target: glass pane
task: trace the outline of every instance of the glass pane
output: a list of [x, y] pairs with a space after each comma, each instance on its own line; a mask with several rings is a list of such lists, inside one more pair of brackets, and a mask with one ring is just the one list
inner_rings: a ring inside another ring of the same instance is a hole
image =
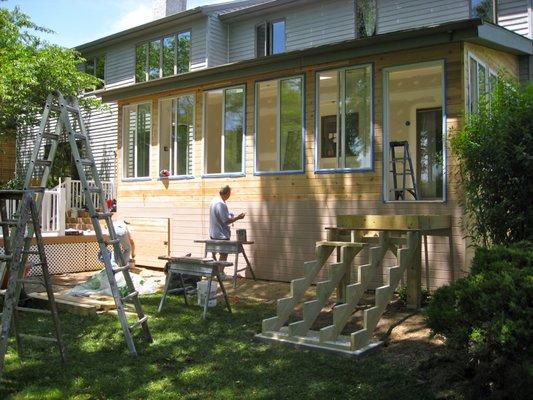
[[478, 86], [478, 80], [477, 67], [478, 63], [474, 59], [470, 58], [469, 69], [470, 78], [469, 81], [470, 84], [469, 89], [469, 104], [471, 112], [476, 111], [479, 97]]
[[498, 76], [492, 73], [490, 73], [489, 76], [489, 83], [490, 87], [489, 89], [491, 93], [496, 89], [497, 84], [498, 80]]
[[104, 80], [105, 74], [105, 56], [100, 56], [95, 59], [95, 64], [96, 69], [95, 72], [95, 76], [100, 79]]
[[338, 88], [339, 84], [339, 75], [338, 71], [330, 71], [326, 72], [322, 72], [318, 75], [319, 79], [318, 118], [317, 124], [319, 129], [319, 158], [318, 163], [319, 169], [329, 169], [338, 167], [337, 157], [338, 137], [338, 102], [339, 92]]
[[261, 57], [266, 55], [266, 24], [261, 24], [256, 27], [256, 55], [257, 57]]
[[480, 18], [486, 21], [494, 22], [494, 0], [471, 0], [472, 18]]
[[127, 178], [134, 177], [135, 175], [134, 164], [135, 136], [137, 115], [136, 108], [124, 107], [124, 112], [125, 116], [124, 119], [125, 127], [124, 125], [123, 146], [123, 176]]
[[149, 60], [148, 79], [155, 79], [160, 77], [160, 58], [161, 44], [161, 40], [158, 39], [149, 43]]
[[222, 110], [223, 90], [213, 90], [215, 91], [206, 92], [205, 97], [206, 106], [205, 107], [205, 159], [206, 173], [210, 174], [222, 172], [221, 167], [222, 119]]
[[302, 133], [303, 125], [302, 102], [302, 78], [294, 78], [292, 79], [286, 79], [281, 81], [280, 118], [280, 170], [302, 170]]
[[478, 75], [478, 79], [479, 95], [482, 96], [487, 93], [486, 86], [486, 70], [484, 66], [480, 65], [479, 64]]
[[[443, 109], [443, 68], [441, 64], [432, 65], [414, 66], [404, 69], [388, 72], [388, 92], [385, 99], [388, 103], [387, 128], [386, 136], [390, 142], [403, 142], [408, 144], [409, 153], [413, 166], [413, 172], [412, 176], [409, 163], [403, 163], [404, 148], [400, 146], [394, 148], [394, 157], [399, 161], [389, 164], [392, 168], [387, 168], [386, 178], [388, 194], [387, 200], [415, 200], [416, 188], [421, 196], [417, 199], [428, 200], [443, 199], [443, 152], [442, 129], [444, 125], [442, 109]], [[388, 156], [388, 161], [392, 161], [393, 156], [389, 143], [385, 143], [384, 150]], [[395, 168], [397, 173], [389, 172]]]
[[191, 39], [190, 32], [185, 32], [178, 35], [177, 58], [177, 73], [189, 72], [190, 56], [190, 45]]
[[138, 106], [137, 125], [137, 169], [136, 167], [137, 177], [144, 177], [149, 176], [149, 161], [150, 139], [151, 117], [151, 108], [149, 104], [143, 104]]
[[285, 49], [285, 21], [278, 21], [272, 23], [272, 54], [284, 53]]
[[344, 168], [371, 168], [371, 163], [372, 142], [371, 133], [371, 110], [372, 102], [371, 95], [372, 91], [371, 84], [371, 66], [346, 70], [345, 75], [345, 110], [344, 155], [345, 157]]
[[275, 81], [261, 82], [257, 85], [258, 89], [257, 117], [257, 145], [256, 143], [257, 154], [256, 167], [258, 171], [265, 172], [278, 170], [278, 157], [277, 150], [278, 146], [277, 123], [277, 107], [278, 81], [274, 80]]
[[159, 112], [160, 114], [159, 135], [160, 157], [160, 170], [167, 170], [171, 171], [171, 163], [170, 159], [172, 150], [171, 145], [171, 137], [173, 134], [175, 124], [173, 116], [173, 99], [165, 99], [160, 102], [160, 108]]
[[94, 63], [94, 59], [90, 58], [92, 59], [88, 59], [85, 65], [85, 71], [86, 73], [94, 76], [95, 74]]
[[189, 95], [187, 96], [182, 96], [177, 99], [177, 109], [176, 113], [177, 121], [177, 133], [175, 139], [176, 156], [177, 160], [175, 171], [176, 175], [187, 175], [191, 173], [191, 161], [192, 157], [191, 150], [194, 131], [194, 95]]
[[244, 88], [233, 88], [225, 90], [224, 141], [224, 172], [242, 172], [242, 149], [244, 126]]
[[135, 66], [136, 82], [142, 82], [146, 81], [146, 59], [148, 46], [147, 42], [136, 47], [136, 62]]
[[175, 37], [173, 36], [163, 38], [163, 60], [162, 71], [163, 77], [174, 75], [174, 69], [175, 47]]

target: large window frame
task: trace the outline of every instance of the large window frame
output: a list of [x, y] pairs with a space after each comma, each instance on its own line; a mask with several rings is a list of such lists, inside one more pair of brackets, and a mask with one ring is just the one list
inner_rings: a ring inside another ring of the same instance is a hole
[[[140, 42], [135, 44], [135, 83], [147, 82], [156, 79], [164, 78], [170, 76], [178, 75], [184, 73], [189, 72], [191, 68], [191, 56], [192, 50], [191, 46], [192, 42], [192, 36], [191, 29], [186, 29], [178, 32], [160, 36]], [[178, 45], [181, 35], [188, 35], [189, 39], [188, 58], [188, 62], [187, 69], [183, 71], [179, 70], [179, 61], [180, 55], [178, 51], [179, 46]], [[172, 38], [174, 42], [173, 49], [173, 74], [165, 74], [164, 54], [165, 44], [165, 39]], [[150, 52], [151, 44], [157, 42], [158, 42], [159, 48], [159, 66], [157, 76], [152, 78], [150, 75]], [[138, 68], [138, 48], [144, 47], [145, 54], [144, 57], [144, 67], [142, 71], [144, 74], [144, 79], [139, 79], [140, 68]]]
[[[263, 175], [292, 174], [305, 173], [305, 160], [306, 126], [306, 78], [305, 74], [297, 75], [279, 78], [267, 79], [255, 81], [254, 89], [254, 175], [258, 176]], [[281, 87], [280, 83], [285, 80], [295, 79], [296, 78], [301, 79], [302, 94], [301, 116], [302, 114], [301, 153], [301, 168], [293, 170], [281, 170], [281, 123], [280, 119], [281, 103]], [[259, 84], [270, 81], [274, 81], [278, 82], [277, 88], [276, 109], [276, 116], [277, 168], [275, 171], [262, 171], [258, 170], [258, 155], [259, 113], [258, 106], [260, 105], [259, 98]]]
[[[287, 39], [286, 28], [287, 24], [285, 18], [276, 19], [263, 21], [255, 25], [254, 38], [255, 56], [256, 58], [261, 57], [277, 54], [281, 54], [286, 52]], [[274, 51], [275, 44], [274, 41], [274, 25], [279, 23], [283, 23], [283, 51]], [[263, 27], [264, 33], [264, 42], [262, 51], [260, 54], [260, 48], [258, 42], [258, 28]]]
[[[468, 81], [467, 104], [467, 109], [470, 113], [476, 111], [480, 99], [490, 93], [494, 90], [494, 79], [498, 79], [497, 73], [484, 62], [471, 52], [467, 53], [467, 69]], [[484, 70], [484, 78], [483, 83], [485, 90], [483, 93], [480, 87], [480, 71]], [[474, 73], [476, 79], [475, 86], [473, 81]], [[472, 68], [475, 63], [475, 72]]]
[[[150, 175], [152, 149], [151, 148], [152, 140], [151, 142], [153, 126], [153, 103], [149, 101], [147, 102], [142, 102], [125, 105], [122, 108], [122, 141], [121, 145], [122, 167], [122, 181], [130, 181], [151, 180]], [[139, 154], [138, 147], [138, 119], [136, 119], [136, 123], [133, 147], [133, 166], [134, 176], [127, 176], [127, 166], [125, 141], [126, 131], [126, 127], [130, 125], [127, 122], [127, 117], [129, 114], [131, 108], [135, 107], [137, 114], [140, 106], [148, 105], [150, 112], [150, 120], [148, 136], [149, 140], [148, 149], [148, 174], [140, 176], [138, 174], [138, 158]]]
[[[447, 108], [447, 64], [445, 59], [439, 59], [430, 61], [405, 64], [383, 68], [382, 73], [383, 86], [382, 91], [383, 106], [382, 121], [383, 130], [382, 133], [382, 145], [383, 149], [382, 154], [382, 203], [447, 203], [448, 171], [448, 149]], [[441, 66], [442, 70], [441, 86], [442, 86], [441, 102], [442, 106], [442, 152], [443, 156], [442, 173], [442, 199], [400, 200], [388, 200], [389, 189], [388, 180], [390, 168], [390, 157], [389, 144], [390, 140], [389, 129], [389, 84], [389, 73], [423, 67]]]
[[105, 87], [106, 77], [107, 76], [106, 72], [106, 68], [107, 59], [106, 54], [100, 54], [95, 56], [87, 58], [83, 66], [84, 72], [88, 74], [96, 77], [102, 80], [101, 84], [95, 88], [98, 89]]
[[[183, 179], [194, 179], [194, 147], [196, 127], [195, 120], [196, 122], [196, 94], [193, 92], [188, 92], [177, 95], [160, 98], [158, 102], [158, 132], [159, 154], [159, 170], [167, 169], [162, 164], [161, 149], [162, 143], [161, 138], [162, 116], [162, 105], [163, 101], [177, 101], [183, 97], [192, 97], [193, 102], [192, 121], [192, 132], [189, 132], [189, 139], [190, 147], [187, 152], [192, 158], [188, 159], [187, 166], [188, 172], [185, 174], [171, 174], [164, 179], [176, 180]], [[173, 170], [170, 164], [176, 157], [176, 155], [172, 156], [169, 154], [169, 171]], [[173, 108], [172, 113], [176, 113], [176, 124], [178, 124], [177, 113]], [[173, 122], [173, 118], [171, 116], [171, 126]], [[168, 152], [172, 152], [170, 148]], [[170, 143], [172, 146], [172, 139]], [[159, 176], [161, 180], [163, 177]]]
[[[247, 124], [247, 84], [242, 84], [225, 87], [208, 89], [204, 91], [203, 96], [202, 141], [203, 139], [203, 169], [202, 178], [242, 177], [246, 176], [246, 146]], [[243, 124], [241, 156], [241, 162], [242, 166], [241, 171], [229, 172], [225, 172], [225, 139], [226, 133], [225, 129], [226, 125], [226, 92], [233, 89], [243, 89]], [[222, 91], [221, 119], [220, 156], [220, 172], [211, 173], [207, 172], [208, 168], [207, 149], [207, 128], [208, 126], [207, 121], [208, 117], [207, 112], [207, 98], [208, 94], [216, 91]]]
[[[341, 68], [318, 70], [315, 74], [315, 116], [314, 121], [315, 125], [314, 166], [314, 170], [316, 174], [340, 173], [355, 172], [373, 172], [375, 168], [374, 164], [375, 160], [375, 132], [374, 128], [375, 110], [375, 72], [374, 63], [366, 63], [353, 65]], [[327, 72], [341, 72], [339, 82], [340, 90], [337, 97], [337, 127], [340, 127], [343, 144], [345, 139], [345, 100], [345, 91], [346, 87], [345, 83], [346, 75], [346, 71], [361, 68], [366, 68], [370, 67], [370, 110], [369, 117], [370, 149], [370, 166], [358, 168], [348, 167], [345, 166], [345, 154], [339, 158], [339, 151], [345, 153], [344, 145], [340, 151], [337, 146], [336, 159], [342, 158], [342, 162], [344, 166], [332, 168], [320, 168], [321, 149], [322, 131], [320, 109], [320, 74]]]

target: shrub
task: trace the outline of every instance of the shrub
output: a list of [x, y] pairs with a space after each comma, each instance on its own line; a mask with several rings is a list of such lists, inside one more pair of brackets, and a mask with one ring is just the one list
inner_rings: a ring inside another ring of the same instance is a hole
[[452, 138], [451, 142], [454, 153], [458, 158], [463, 203], [467, 217], [468, 224], [467, 229], [476, 243], [485, 245], [514, 243], [523, 240], [531, 240], [533, 236], [533, 209], [530, 204], [533, 193], [533, 84], [520, 86], [516, 83], [500, 78], [492, 94], [480, 101], [478, 111], [467, 115], [465, 126]]
[[479, 248], [476, 253], [470, 275], [450, 285], [439, 288], [434, 294], [427, 309], [428, 324], [433, 331], [446, 336], [446, 344], [454, 354], [459, 366], [463, 366], [471, 381], [471, 398], [505, 398], [512, 393], [514, 398], [533, 398], [531, 383], [533, 376], [533, 245], [529, 243], [520, 243], [509, 247], [497, 246], [490, 249]]

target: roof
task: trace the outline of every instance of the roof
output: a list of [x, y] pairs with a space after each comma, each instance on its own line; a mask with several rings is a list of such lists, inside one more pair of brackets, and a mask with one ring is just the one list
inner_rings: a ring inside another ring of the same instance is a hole
[[331, 62], [394, 51], [465, 41], [476, 43], [517, 55], [533, 55], [533, 41], [513, 32], [492, 24], [485, 23], [478, 19], [465, 20], [420, 28], [415, 28], [378, 35], [368, 38], [363, 38], [325, 45], [226, 64], [220, 66], [199, 70], [122, 87], [98, 90], [92, 93], [103, 97], [104, 102], [146, 95], [228, 79], [242, 79], [248, 76], [279, 70], [304, 67], [327, 62]]
[[220, 19], [225, 22], [232, 22], [260, 15], [272, 11], [278, 11], [297, 6], [303, 3], [307, 4], [321, 1], [319, 0], [265, 0], [257, 4], [246, 7], [242, 7], [237, 9], [227, 9], [220, 13]]

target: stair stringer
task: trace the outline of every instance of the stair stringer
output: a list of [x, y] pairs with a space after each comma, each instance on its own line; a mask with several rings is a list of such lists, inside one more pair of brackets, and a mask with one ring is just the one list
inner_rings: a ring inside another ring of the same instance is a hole
[[352, 244], [348, 246], [341, 246], [341, 262], [332, 264], [328, 272], [328, 280], [318, 282], [316, 288], [316, 299], [311, 300], [303, 303], [303, 320], [289, 324], [288, 336], [305, 336], [316, 319], [324, 306], [337, 286], [351, 266], [354, 258], [364, 248], [362, 243], [360, 247], [356, 247]]
[[335, 246], [318, 244], [315, 250], [316, 256], [316, 260], [304, 263], [304, 277], [292, 280], [290, 286], [290, 296], [277, 300], [277, 316], [262, 320], [262, 332], [265, 333], [273, 331], [279, 331], [281, 327], [285, 324], [296, 305], [300, 302], [307, 290], [313, 282], [321, 268], [322, 268], [335, 248]]
[[358, 331], [351, 334], [351, 349], [356, 350], [362, 348], [368, 344], [372, 337], [374, 330], [386, 307], [392, 298], [394, 292], [398, 285], [400, 280], [410, 261], [412, 252], [410, 248], [403, 248], [398, 251], [398, 265], [388, 268], [389, 276], [389, 283], [376, 289], [375, 296], [375, 305], [364, 311], [364, 327]]
[[370, 256], [369, 254], [370, 263], [358, 267], [358, 281], [346, 287], [346, 302], [335, 307], [333, 311], [333, 324], [320, 329], [319, 334], [319, 338], [320, 342], [335, 341], [341, 333], [358, 304], [361, 298], [375, 274], [389, 248], [389, 232], [380, 232], [379, 246], [369, 248]]

